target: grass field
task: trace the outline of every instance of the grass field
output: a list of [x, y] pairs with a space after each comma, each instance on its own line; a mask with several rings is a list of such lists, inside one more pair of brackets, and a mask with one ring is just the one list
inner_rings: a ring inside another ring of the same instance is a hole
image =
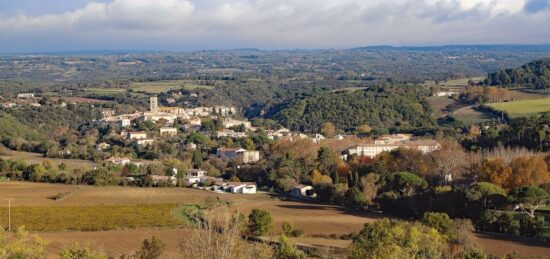
[[212, 89], [213, 86], [201, 85], [196, 82], [192, 80], [168, 80], [164, 81], [144, 82], [133, 82], [131, 85], [131, 89], [135, 91], [150, 93], [156, 94], [166, 92], [171, 89], [175, 90], [178, 89], [185, 89], [189, 90], [198, 89]]
[[550, 98], [546, 98], [542, 99], [526, 100], [488, 104], [496, 110], [504, 111], [512, 117], [518, 117], [535, 114], [550, 112]]
[[473, 108], [473, 106], [468, 106], [456, 110], [451, 113], [455, 118], [463, 122], [464, 124], [469, 125], [493, 120], [494, 119], [498, 119], [498, 118], [491, 114], [478, 111]]
[[71, 159], [60, 159], [46, 158], [41, 154], [37, 153], [23, 152], [13, 151], [9, 150], [6, 155], [1, 155], [0, 158], [7, 159], [20, 159], [25, 161], [29, 164], [35, 163], [39, 164], [46, 160], [51, 162], [54, 167], [56, 167], [61, 163], [67, 164], [67, 170], [71, 171], [72, 169], [76, 168], [85, 169], [83, 170], [95, 168], [96, 164], [92, 161], [87, 160]]

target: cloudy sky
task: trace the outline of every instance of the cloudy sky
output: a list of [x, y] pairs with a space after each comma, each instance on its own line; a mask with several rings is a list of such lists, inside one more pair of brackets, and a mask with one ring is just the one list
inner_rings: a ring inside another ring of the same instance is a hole
[[307, 48], [345, 48], [370, 45], [417, 45], [513, 43], [530, 44], [550, 43], [550, 0], [0, 0], [0, 52], [68, 51], [75, 50], [176, 50], [253, 48], [272, 49]]

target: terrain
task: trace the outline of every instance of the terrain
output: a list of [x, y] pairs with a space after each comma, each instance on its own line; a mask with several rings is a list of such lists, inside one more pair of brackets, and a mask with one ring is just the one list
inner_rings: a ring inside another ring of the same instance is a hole
[[[77, 187], [64, 185], [14, 182], [0, 182], [0, 199], [15, 198], [11, 206], [25, 208], [48, 206], [50, 208], [62, 207], [71, 208], [83, 208], [100, 205], [115, 206], [180, 204], [202, 204], [215, 201], [218, 194], [198, 190], [182, 188], [142, 188], [120, 187]], [[252, 195], [235, 195], [227, 194], [219, 196], [222, 200], [233, 202], [229, 209], [247, 213], [254, 208], [265, 209], [273, 215], [275, 226], [275, 234], [279, 233], [282, 222], [290, 222], [298, 229], [304, 230], [305, 236], [296, 239], [297, 244], [309, 246], [328, 246], [344, 249], [350, 244], [349, 240], [333, 239], [360, 230], [364, 223], [376, 221], [384, 215], [359, 212], [337, 206], [271, 198], [264, 194]], [[153, 235], [160, 237], [167, 245], [166, 258], [177, 258], [179, 251], [178, 244], [185, 239], [186, 232], [191, 230], [183, 225], [167, 228], [144, 225], [136, 229], [117, 229], [102, 231], [46, 231], [36, 232], [43, 238], [50, 241], [46, 251], [48, 256], [54, 256], [59, 249], [76, 242], [90, 242], [99, 249], [116, 256], [138, 248], [142, 240]], [[472, 238], [488, 252], [497, 255], [502, 255], [510, 251], [516, 251], [523, 256], [543, 256], [550, 253], [550, 247], [544, 247], [539, 244], [524, 241], [501, 239], [494, 236], [473, 234]], [[61, 192], [73, 191], [77, 188], [81, 189], [60, 201], [52, 200], [50, 197]], [[5, 226], [7, 203], [3, 200], [0, 204], [1, 215], [0, 224]], [[14, 222], [23, 222], [19, 215], [13, 213]], [[60, 221], [65, 218], [61, 215], [56, 215]], [[110, 217], [108, 211], [105, 216]]]

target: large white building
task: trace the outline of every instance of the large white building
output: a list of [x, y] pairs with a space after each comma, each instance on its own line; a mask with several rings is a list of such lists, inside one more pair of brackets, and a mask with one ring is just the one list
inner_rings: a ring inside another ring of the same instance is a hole
[[260, 160], [260, 156], [259, 151], [249, 151], [245, 149], [232, 148], [228, 148], [222, 147], [223, 148], [218, 148], [217, 152], [217, 156], [229, 160], [240, 160], [244, 163], [254, 163]]
[[365, 156], [373, 158], [382, 153], [383, 152], [390, 152], [399, 148], [403, 148], [416, 149], [420, 151], [425, 154], [430, 153], [437, 150], [441, 147], [437, 141], [433, 140], [419, 140], [417, 141], [408, 141], [391, 143], [387, 144], [378, 142], [379, 143], [361, 145], [348, 149], [346, 153], [343, 157], [345, 159], [350, 155]]

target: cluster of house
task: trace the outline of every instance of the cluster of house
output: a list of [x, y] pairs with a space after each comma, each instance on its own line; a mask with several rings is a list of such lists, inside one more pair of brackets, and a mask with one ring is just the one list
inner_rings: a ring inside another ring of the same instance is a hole
[[[34, 93], [20, 93], [17, 95], [17, 99], [27, 100], [28, 99], [34, 99], [35, 95]], [[17, 103], [12, 101], [7, 101], [9, 102], [2, 102], [0, 106], [5, 109], [15, 108], [19, 104]], [[41, 107], [41, 104], [37, 102], [31, 100], [31, 102], [27, 101], [22, 101], [22, 103], [19, 103], [20, 104], [24, 104], [33, 107]]]
[[441, 145], [437, 141], [433, 140], [412, 140], [413, 135], [409, 134], [395, 134], [393, 135], [384, 135], [375, 140], [374, 143], [359, 145], [351, 148], [347, 150], [342, 154], [341, 158], [345, 160], [352, 155], [362, 156], [366, 156], [371, 158], [375, 157], [383, 152], [389, 152], [401, 148], [417, 149], [418, 150], [425, 154], [433, 152], [441, 148]]
[[172, 124], [178, 118], [186, 120], [190, 120], [190, 123], [196, 125], [200, 125], [201, 123], [200, 117], [204, 117], [216, 115], [223, 116], [228, 116], [236, 113], [236, 108], [223, 106], [209, 107], [186, 108], [176, 107], [167, 107], [159, 106], [158, 97], [154, 96], [150, 98], [150, 104], [149, 111], [143, 112], [136, 112], [132, 114], [125, 114], [117, 115], [114, 110], [102, 110], [103, 121], [112, 122], [119, 122], [124, 127], [129, 126], [131, 121], [135, 119], [140, 119], [144, 121], [149, 120], [155, 122], [161, 120], [165, 120], [168, 124]]

